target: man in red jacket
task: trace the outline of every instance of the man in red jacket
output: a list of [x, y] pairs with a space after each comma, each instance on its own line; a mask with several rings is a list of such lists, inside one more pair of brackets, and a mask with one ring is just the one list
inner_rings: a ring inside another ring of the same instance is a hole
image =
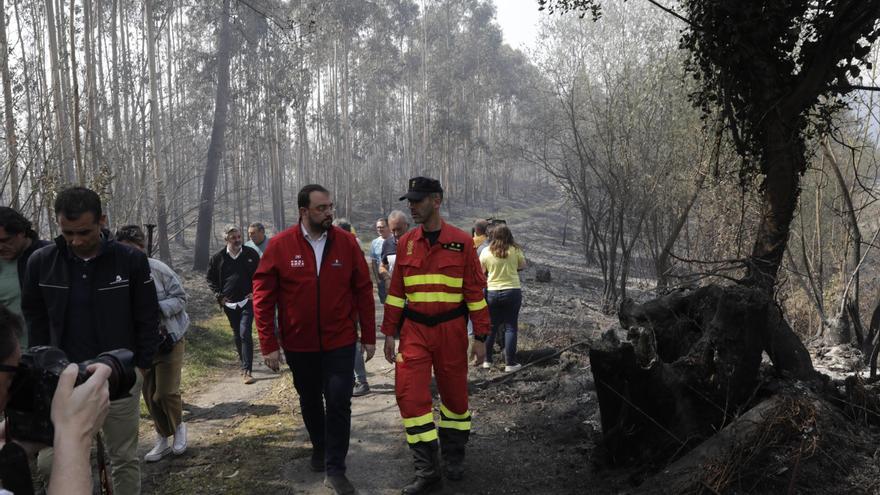
[[[438, 180], [422, 177], [410, 179], [408, 193], [399, 199], [408, 200], [413, 221], [422, 226], [406, 233], [398, 240], [396, 261], [386, 299], [382, 332], [385, 336], [384, 355], [389, 362], [396, 363], [396, 397], [405, 428], [406, 438], [413, 455], [416, 478], [401, 491], [406, 495], [427, 493], [439, 489], [442, 483], [437, 455], [438, 449], [445, 464], [447, 478], [454, 482], [463, 478], [465, 449], [471, 426], [467, 383], [468, 317], [473, 322], [474, 352], [481, 362], [485, 353], [485, 341], [490, 329], [489, 316], [483, 292], [487, 282], [475, 253], [471, 236], [443, 221], [439, 215], [444, 193]], [[432, 367], [440, 394], [440, 421], [435, 429], [431, 389]], [[395, 337], [399, 333], [400, 349], [395, 354]]]
[[[371, 280], [363, 252], [352, 234], [332, 225], [333, 207], [328, 191], [321, 185], [306, 185], [298, 194], [300, 223], [275, 236], [263, 256], [253, 279], [253, 301], [262, 354], [267, 366], [277, 371], [279, 367], [279, 341], [293, 375], [295, 389], [299, 395], [302, 414], [313, 448], [310, 467], [315, 471], [326, 471], [325, 484], [339, 494], [354, 493], [354, 488], [345, 475], [345, 459], [349, 446], [354, 355], [357, 336], [355, 321], [359, 321], [366, 362], [375, 352], [375, 312]], [[276, 303], [278, 308], [279, 338], [274, 335]]]

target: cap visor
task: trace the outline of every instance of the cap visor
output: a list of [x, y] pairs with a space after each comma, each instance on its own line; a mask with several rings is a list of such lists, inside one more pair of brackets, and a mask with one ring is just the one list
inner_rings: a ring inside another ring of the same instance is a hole
[[399, 198], [399, 201], [408, 200], [419, 201], [428, 196], [428, 193], [414, 191], [410, 191], [403, 196]]

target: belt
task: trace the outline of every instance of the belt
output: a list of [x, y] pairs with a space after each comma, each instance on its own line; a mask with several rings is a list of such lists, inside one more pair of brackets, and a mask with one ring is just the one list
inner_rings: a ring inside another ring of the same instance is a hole
[[403, 311], [403, 317], [424, 325], [433, 327], [445, 322], [453, 320], [468, 314], [468, 310], [467, 305], [463, 304], [455, 309], [436, 315], [427, 315], [413, 310], [406, 306]]

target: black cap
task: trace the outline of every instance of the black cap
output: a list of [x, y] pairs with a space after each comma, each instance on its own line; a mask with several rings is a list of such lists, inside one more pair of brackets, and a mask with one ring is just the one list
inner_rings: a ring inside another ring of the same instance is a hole
[[400, 201], [406, 200], [419, 201], [432, 193], [442, 193], [443, 191], [439, 181], [434, 179], [423, 177], [416, 177], [409, 180], [408, 191], [405, 195], [399, 198]]

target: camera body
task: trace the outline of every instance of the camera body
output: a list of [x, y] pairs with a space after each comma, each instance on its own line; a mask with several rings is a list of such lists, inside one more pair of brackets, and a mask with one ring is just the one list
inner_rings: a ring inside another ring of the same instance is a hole
[[[61, 374], [69, 363], [66, 354], [58, 348], [49, 346], [37, 346], [29, 349], [23, 354], [10, 388], [10, 396], [6, 408], [7, 428], [7, 439], [35, 442], [52, 446], [54, 437], [54, 427], [51, 421], [51, 403]], [[119, 349], [103, 353], [91, 360], [77, 364], [79, 369], [76, 381], [77, 386], [86, 381], [90, 375], [86, 368], [93, 363], [106, 364], [112, 371], [109, 379], [110, 401], [127, 397], [136, 380], [132, 351], [125, 349]]]

